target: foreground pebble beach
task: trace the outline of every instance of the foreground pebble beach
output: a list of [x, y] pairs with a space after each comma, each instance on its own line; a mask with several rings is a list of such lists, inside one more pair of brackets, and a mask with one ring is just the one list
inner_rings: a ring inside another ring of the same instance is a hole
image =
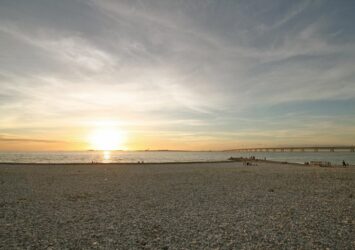
[[102, 164], [74, 165], [0, 165], [0, 249], [218, 249], [265, 249], [269, 248], [298, 249], [355, 249], [354, 229], [354, 210], [355, 168], [323, 168], [288, 164], [268, 163], [258, 163], [258, 166], [245, 166], [239, 162], [226, 163], [106, 165]]

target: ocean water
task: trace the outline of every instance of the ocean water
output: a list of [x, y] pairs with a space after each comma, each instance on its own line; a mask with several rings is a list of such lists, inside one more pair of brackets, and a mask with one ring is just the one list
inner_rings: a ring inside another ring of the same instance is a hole
[[0, 163], [90, 163], [94, 162], [107, 163], [135, 163], [142, 160], [146, 163], [173, 162], [210, 161], [222, 161], [226, 160], [230, 157], [247, 157], [254, 156], [258, 159], [262, 159], [300, 163], [312, 161], [327, 161], [333, 164], [341, 165], [342, 161], [344, 160], [351, 165], [355, 165], [355, 153], [343, 151], [335, 152], [260, 152], [190, 152], [168, 151], [80, 151], [74, 152], [0, 152]]

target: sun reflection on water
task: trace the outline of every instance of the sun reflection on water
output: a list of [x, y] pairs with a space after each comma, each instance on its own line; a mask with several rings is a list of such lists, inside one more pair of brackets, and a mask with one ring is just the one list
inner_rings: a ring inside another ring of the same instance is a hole
[[111, 159], [111, 152], [109, 151], [103, 151], [103, 161], [105, 162], [109, 162]]

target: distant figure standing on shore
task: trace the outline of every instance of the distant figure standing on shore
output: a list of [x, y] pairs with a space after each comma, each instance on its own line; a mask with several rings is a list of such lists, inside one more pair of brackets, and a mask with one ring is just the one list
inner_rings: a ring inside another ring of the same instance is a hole
[[343, 159], [342, 165], [343, 163], [343, 167], [346, 167], [347, 165], [345, 161]]

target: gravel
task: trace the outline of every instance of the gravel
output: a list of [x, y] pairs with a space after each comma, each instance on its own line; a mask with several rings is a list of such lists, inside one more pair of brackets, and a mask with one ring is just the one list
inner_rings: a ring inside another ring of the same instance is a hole
[[355, 242], [353, 229], [355, 222], [354, 210], [355, 168], [324, 168], [286, 164], [258, 163], [258, 166], [245, 166], [237, 162], [225, 163], [112, 165], [0, 165], [0, 249], [7, 249], [328, 249], [355, 249]]

